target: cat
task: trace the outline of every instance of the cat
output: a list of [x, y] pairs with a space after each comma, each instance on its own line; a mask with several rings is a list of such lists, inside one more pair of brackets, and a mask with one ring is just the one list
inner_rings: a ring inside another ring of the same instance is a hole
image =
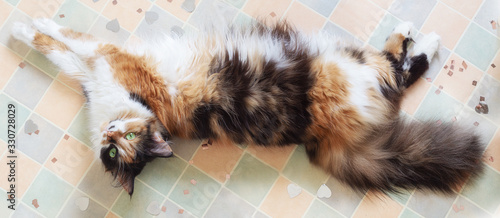
[[86, 93], [93, 143], [101, 147], [100, 157], [107, 171], [111, 172], [129, 194], [133, 193], [134, 179], [149, 161], [157, 157], [170, 157], [173, 153], [168, 141], [171, 135], [182, 137], [254, 144], [261, 146], [303, 144], [310, 161], [354, 189], [364, 191], [370, 189], [387, 192], [416, 188], [446, 193], [451, 193], [468, 179], [477, 177], [483, 170], [483, 144], [476, 133], [453, 123], [420, 122], [404, 118], [399, 112], [403, 92], [423, 75], [440, 45], [440, 37], [432, 32], [417, 43], [412, 43], [417, 31], [409, 21], [399, 24], [388, 37], [382, 51], [374, 51], [353, 46], [326, 34], [305, 35], [284, 21], [269, 25], [258, 22], [244, 26], [230, 26], [223, 32], [214, 31], [180, 38], [165, 36], [153, 43], [131, 48], [123, 48], [61, 26], [49, 19], [35, 19], [31, 25], [16, 22], [12, 31], [13, 36], [42, 53], [68, 75], [79, 80]]

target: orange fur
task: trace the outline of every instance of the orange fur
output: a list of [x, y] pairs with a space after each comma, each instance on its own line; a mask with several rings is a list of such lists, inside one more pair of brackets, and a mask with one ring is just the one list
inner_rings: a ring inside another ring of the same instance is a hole
[[43, 34], [39, 32], [36, 32], [33, 40], [32, 43], [35, 48], [43, 54], [48, 55], [51, 51], [55, 50], [62, 51], [67, 51], [70, 49], [63, 43], [58, 41], [47, 35]]

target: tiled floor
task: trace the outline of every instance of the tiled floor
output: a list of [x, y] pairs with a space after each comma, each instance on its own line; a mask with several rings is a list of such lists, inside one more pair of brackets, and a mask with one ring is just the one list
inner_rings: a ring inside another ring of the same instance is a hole
[[[356, 43], [379, 49], [394, 26], [402, 21], [412, 21], [420, 31], [419, 37], [433, 31], [441, 35], [443, 44], [429, 71], [409, 90], [403, 104], [404, 113], [417, 119], [432, 119], [444, 121], [460, 121], [481, 133], [486, 144], [486, 174], [474, 184], [465, 184], [458, 194], [445, 196], [410, 190], [399, 195], [379, 196], [371, 192], [363, 194], [356, 193], [308, 163], [303, 146], [267, 149], [237, 145], [215, 145], [203, 150], [200, 141], [174, 139], [175, 157], [153, 161], [136, 180], [135, 191], [132, 199], [120, 188], [114, 188], [110, 177], [94, 159], [94, 152], [91, 148], [85, 128], [86, 116], [81, 90], [38, 53], [10, 38], [9, 31], [14, 21], [27, 21], [37, 17], [51, 17], [58, 23], [122, 44], [161, 29], [180, 35], [194, 31], [214, 15], [210, 0], [66, 0], [1, 0], [0, 5], [0, 138], [0, 191], [4, 197], [10, 190], [7, 141], [7, 105], [12, 102], [17, 108], [17, 126], [16, 211], [8, 210], [8, 200], [0, 200], [0, 216], [23, 217], [153, 217], [147, 211], [148, 206], [160, 211], [158, 217], [445, 217], [500, 217], [500, 72], [499, 35], [500, 0], [226, 0], [216, 6], [219, 16], [243, 23], [255, 17], [277, 20], [285, 18], [306, 32], [324, 31], [344, 37]], [[477, 114], [474, 109], [482, 97], [489, 107], [489, 114]], [[319, 198], [316, 193], [323, 183], [333, 192], [330, 198]], [[289, 198], [287, 188], [289, 184], [301, 192], [297, 197]]]

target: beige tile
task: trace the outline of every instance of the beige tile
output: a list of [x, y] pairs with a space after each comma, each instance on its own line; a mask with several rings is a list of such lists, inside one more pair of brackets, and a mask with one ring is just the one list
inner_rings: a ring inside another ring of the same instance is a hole
[[199, 148], [192, 159], [194, 165], [217, 180], [222, 183], [226, 181], [226, 175], [230, 174], [236, 165], [241, 156], [242, 156], [243, 152], [238, 146], [231, 144], [224, 144], [217, 142], [213, 142], [213, 145], [209, 145], [208, 148], [204, 149], [203, 146]]
[[441, 0], [441, 2], [442, 2], [453, 8], [462, 14], [470, 19], [472, 19], [476, 12], [479, 8], [480, 7], [483, 0]]
[[444, 46], [451, 50], [454, 48], [461, 36], [465, 31], [469, 23], [467, 19], [454, 11], [447, 6], [441, 3], [438, 3], [424, 24], [421, 30], [422, 33], [427, 34], [431, 32], [435, 32], [441, 36], [441, 41]]
[[86, 5], [95, 10], [95, 11], [100, 13], [106, 4], [106, 3], [111, 4], [112, 4], [112, 1], [106, 1], [102, 0], [98, 1], [90, 0], [78, 0], [82, 3]]
[[376, 194], [370, 190], [360, 204], [352, 217], [354, 218], [369, 217], [398, 217], [402, 210], [403, 210], [403, 206], [398, 203], [387, 196], [383, 194]]
[[[447, 70], [443, 67], [436, 79], [434, 83], [437, 87], [441, 87], [444, 91], [458, 100], [463, 103], [465, 103], [473, 91], [476, 86], [473, 85], [473, 81], [479, 82], [481, 78], [483, 73], [478, 69], [474, 67], [471, 63], [465, 61], [467, 65], [467, 70], [462, 65], [465, 60], [453, 53], [447, 62], [446, 61], [445, 68], [447, 65]], [[460, 69], [463, 69], [463, 72], [460, 72]], [[455, 64], [451, 64], [452, 60]], [[452, 74], [450, 77], [450, 71]], [[453, 70], [451, 69], [453, 65]]]
[[485, 154], [485, 160], [487, 164], [488, 164], [497, 170], [500, 171], [500, 131], [497, 131], [491, 142], [487, 148]]
[[[102, 15], [106, 16], [109, 20], [117, 19], [121, 27], [129, 31], [133, 31], [137, 26], [141, 20], [144, 16], [145, 12], [148, 11], [151, 6], [151, 2], [148, 0], [136, 0], [132, 1], [120, 1], [116, 4], [110, 3], [103, 9]], [[136, 12], [139, 8], [143, 11], [140, 13]]]
[[17, 6], [17, 8], [24, 12], [29, 16], [32, 18], [50, 18], [54, 16], [55, 14], [59, 9], [63, 2], [63, 0], [57, 0], [41, 1], [25, 0], [21, 0], [21, 1]]
[[271, 1], [267, 0], [253, 0], [247, 2], [243, 9], [243, 11], [254, 18], [272, 20], [279, 20], [285, 12], [289, 6], [292, 1], [290, 0], [275, 0]]
[[56, 79], [65, 84], [77, 92], [78, 94], [83, 95], [83, 92], [82, 87], [78, 81], [78, 80], [75, 79], [70, 77], [66, 74], [62, 72], [61, 72], [57, 75]]
[[492, 63], [493, 64], [489, 66], [487, 72], [491, 75], [498, 80], [500, 80], [500, 49], [499, 52], [497, 52], [496, 56], [493, 61]]
[[385, 11], [373, 3], [368, 0], [360, 0], [356, 1], [348, 0], [341, 0], [338, 4], [331, 16], [330, 20], [339, 25], [353, 34], [359, 38], [364, 41], [368, 40], [370, 36], [376, 28], [379, 22], [385, 14]]
[[395, 0], [370, 0], [373, 2], [384, 9], [386, 9], [387, 10], [391, 5], [394, 1]]
[[[34, 161], [30, 159], [25, 155], [19, 151], [16, 151], [17, 158], [14, 159], [16, 163], [15, 167], [15, 180], [14, 182], [16, 190], [16, 198], [19, 199], [22, 197], [33, 181], [38, 172], [42, 168], [39, 164]], [[6, 190], [10, 190], [10, 182], [6, 179], [10, 173], [10, 168], [4, 165], [13, 159], [7, 158], [7, 154], [1, 158], [2, 167], [0, 167], [0, 175], [5, 175], [4, 178], [0, 180], [0, 187]]]
[[76, 186], [87, 170], [94, 159], [94, 152], [90, 148], [85, 145], [80, 143], [70, 136], [66, 135], [59, 143], [47, 160], [44, 166], [48, 169], [61, 177], [69, 183]]
[[107, 213], [106, 218], [119, 218], [119, 216], [114, 213], [110, 211], [108, 211], [108, 215]]
[[2, 24], [6, 21], [12, 10], [12, 6], [8, 4], [8, 3], [4, 1], [0, 1], [0, 24]]
[[[185, 0], [163, 0], [159, 1], [156, 1], [155, 4], [167, 11], [178, 18], [183, 21], [187, 21], [189, 17], [192, 13], [187, 12], [187, 11], [182, 8], [182, 5]], [[201, 0], [196, 0], [194, 5], [198, 5], [199, 1]]]
[[287, 217], [302, 217], [305, 213], [307, 209], [312, 202], [313, 196], [304, 190], [297, 196], [291, 199], [288, 194], [287, 188], [291, 181], [281, 176], [280, 176], [270, 191], [268, 195], [260, 207], [261, 210], [269, 215], [274, 218]]
[[401, 104], [401, 109], [405, 111], [407, 113], [411, 115], [413, 115], [416, 111], [418, 107], [426, 95], [431, 86], [431, 83], [430, 83], [425, 80], [421, 78], [419, 78], [415, 83], [406, 90], [405, 90], [403, 98]]
[[39, 104], [35, 109], [35, 111], [46, 118], [50, 120], [58, 126], [63, 129], [67, 129], [73, 119], [82, 106], [84, 102], [84, 98], [58, 81], [54, 81], [49, 88], [41, 100]]
[[2, 66], [2, 70], [0, 70], [0, 89], [3, 89], [9, 79], [12, 75], [17, 69], [19, 65], [22, 61], [22, 58], [21, 58], [7, 48], [0, 44], [0, 66]]
[[326, 19], [317, 13], [308, 8], [301, 3], [297, 2], [294, 2], [284, 16], [286, 20], [295, 25], [299, 29], [308, 33], [316, 33], [320, 31], [325, 23]]
[[296, 146], [289, 146], [277, 147], [279, 146], [273, 147], [268, 147], [253, 145], [251, 145], [247, 147], [247, 151], [279, 171], [281, 171], [285, 165], [286, 162]]

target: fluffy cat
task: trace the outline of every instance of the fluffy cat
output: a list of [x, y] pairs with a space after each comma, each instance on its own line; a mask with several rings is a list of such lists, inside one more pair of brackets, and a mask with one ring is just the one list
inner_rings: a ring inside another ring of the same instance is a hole
[[30, 25], [18, 23], [13, 28], [13, 36], [44, 54], [67, 74], [79, 80], [86, 93], [91, 121], [90, 126], [95, 144], [102, 146], [100, 156], [107, 170], [113, 173], [128, 193], [132, 196], [134, 179], [152, 158], [172, 156], [172, 152], [167, 141], [170, 134], [186, 138], [210, 138], [215, 140], [257, 144], [262, 146], [275, 145], [304, 144], [310, 161], [357, 190], [394, 191], [398, 188], [420, 188], [449, 193], [472, 176], [477, 176], [483, 169], [482, 157], [483, 147], [477, 134], [450, 123], [421, 122], [404, 119], [398, 114], [403, 91], [417, 81], [425, 71], [439, 46], [440, 37], [433, 33], [426, 36], [409, 51], [408, 48], [415, 31], [411, 23], [401, 23], [387, 39], [384, 49], [380, 52], [353, 47], [326, 35], [305, 36], [284, 22], [271, 25], [255, 23], [246, 27], [229, 27], [223, 32], [213, 32], [179, 39], [166, 36], [155, 43], [128, 50], [60, 26], [49, 19], [37, 19]]

